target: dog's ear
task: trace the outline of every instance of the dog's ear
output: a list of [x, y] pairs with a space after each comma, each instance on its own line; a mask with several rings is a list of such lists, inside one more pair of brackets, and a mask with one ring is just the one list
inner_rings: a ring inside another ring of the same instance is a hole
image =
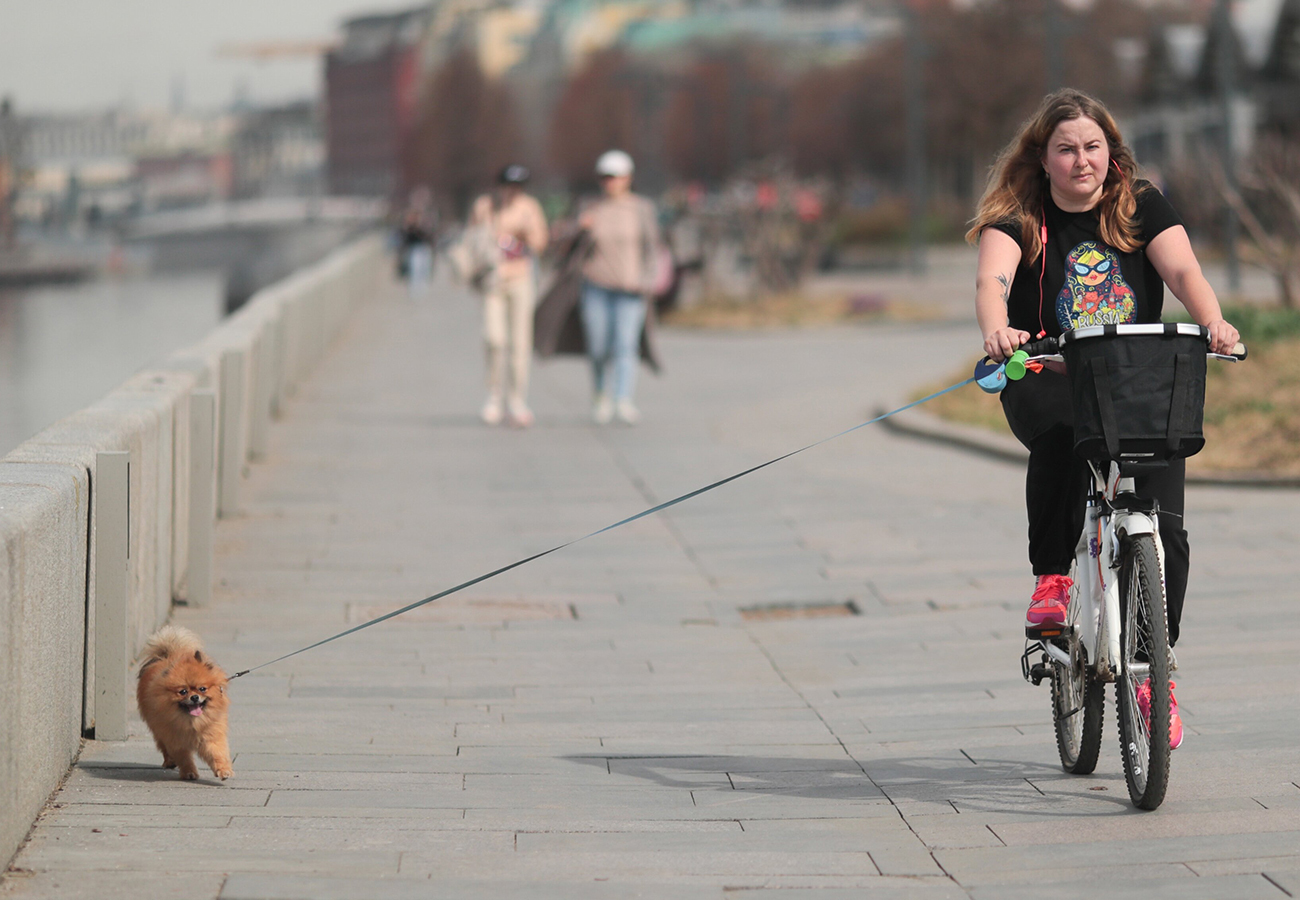
[[203, 662], [203, 658], [201, 652], [201, 651], [196, 650], [194, 654], [195, 660], [199, 662]]
[[146, 669], [153, 664], [161, 661], [159, 657], [152, 657], [141, 664], [138, 674], [138, 678], [142, 678]]

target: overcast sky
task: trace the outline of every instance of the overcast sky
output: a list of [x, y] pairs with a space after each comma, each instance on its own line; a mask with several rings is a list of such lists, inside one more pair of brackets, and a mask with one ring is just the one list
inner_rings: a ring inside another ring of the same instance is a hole
[[230, 104], [241, 81], [254, 103], [274, 102], [316, 95], [322, 77], [319, 59], [292, 57], [263, 62], [218, 57], [217, 48], [232, 43], [327, 40], [336, 37], [341, 20], [353, 15], [416, 5], [416, 0], [202, 0], [0, 0], [0, 96], [11, 96], [21, 112], [60, 111], [97, 108], [129, 102], [138, 107], [164, 107], [169, 104], [174, 83], [181, 82], [187, 107], [214, 108]]

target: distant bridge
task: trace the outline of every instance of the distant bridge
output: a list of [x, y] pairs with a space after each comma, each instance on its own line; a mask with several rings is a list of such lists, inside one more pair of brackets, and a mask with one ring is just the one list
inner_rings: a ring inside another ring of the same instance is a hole
[[221, 270], [226, 273], [225, 303], [228, 312], [238, 308], [257, 290], [320, 258], [358, 234], [379, 226], [388, 207], [382, 200], [343, 197], [291, 198], [247, 200], [148, 214], [133, 220], [123, 231], [124, 242], [149, 248], [155, 271]]
[[125, 232], [127, 240], [147, 241], [199, 233], [205, 234], [227, 230], [259, 230], [313, 224], [338, 224], [369, 225], [382, 219], [387, 209], [385, 201], [368, 198], [338, 197], [286, 197], [245, 200], [147, 214], [134, 219]]

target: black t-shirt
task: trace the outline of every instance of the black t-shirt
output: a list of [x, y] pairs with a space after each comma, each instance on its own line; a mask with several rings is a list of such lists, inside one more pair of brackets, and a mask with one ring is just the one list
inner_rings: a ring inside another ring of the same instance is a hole
[[[1079, 213], [1065, 212], [1047, 195], [1044, 210], [1048, 234], [1044, 256], [1027, 266], [1023, 261], [1018, 265], [1008, 298], [1008, 324], [1036, 336], [1041, 329], [1051, 336], [1085, 325], [1159, 322], [1162, 310], [1165, 285], [1142, 249], [1126, 254], [1102, 242], [1098, 236], [1098, 214], [1095, 210]], [[1164, 196], [1148, 182], [1135, 179], [1137, 236], [1144, 246], [1164, 230], [1183, 223]], [[1002, 222], [991, 225], [1021, 243], [1019, 222]], [[1042, 278], [1040, 311], [1040, 274]]]

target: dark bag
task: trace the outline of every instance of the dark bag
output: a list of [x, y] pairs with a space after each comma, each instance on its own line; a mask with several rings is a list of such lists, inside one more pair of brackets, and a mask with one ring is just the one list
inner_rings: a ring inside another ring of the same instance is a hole
[[[593, 249], [590, 234], [584, 230], [576, 234], [569, 245], [562, 249], [554, 278], [540, 299], [534, 314], [534, 348], [539, 358], [545, 359], [558, 354], [586, 355], [587, 349], [585, 330], [582, 323], [580, 304], [584, 280], [581, 267]], [[654, 339], [654, 307], [650, 303], [640, 339], [640, 358], [657, 374], [661, 369]]]
[[1200, 451], [1205, 442], [1202, 430], [1206, 372], [1207, 331], [1199, 326], [1186, 324], [1088, 326], [1062, 335], [1060, 348], [1068, 369], [1074, 412], [1075, 454], [1092, 461], [1120, 461], [1122, 474], [1139, 474], [1142, 470], [1163, 467], [1172, 459], [1188, 457]]

